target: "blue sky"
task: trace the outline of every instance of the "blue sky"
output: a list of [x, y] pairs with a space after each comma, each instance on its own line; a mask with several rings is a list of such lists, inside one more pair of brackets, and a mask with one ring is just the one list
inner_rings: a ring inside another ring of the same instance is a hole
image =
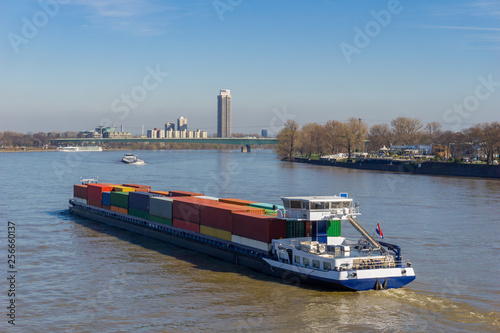
[[351, 117], [361, 118], [369, 124], [386, 123], [399, 116], [418, 117], [423, 122], [438, 121], [447, 129], [458, 130], [479, 122], [500, 121], [500, 1], [345, 1], [323, 0], [312, 1], [210, 0], [161, 1], [151, 0], [61, 0], [26, 1], [6, 0], [0, 2], [0, 131], [11, 130], [21, 132], [80, 130], [92, 129], [100, 124], [118, 124], [137, 134], [143, 124], [146, 129], [159, 127], [182, 116], [189, 119], [188, 128], [216, 132], [216, 97], [220, 89], [231, 89], [233, 132], [258, 133], [265, 128], [275, 132], [286, 119], [293, 119], [302, 125], [311, 122], [323, 123], [332, 119], [344, 121]]

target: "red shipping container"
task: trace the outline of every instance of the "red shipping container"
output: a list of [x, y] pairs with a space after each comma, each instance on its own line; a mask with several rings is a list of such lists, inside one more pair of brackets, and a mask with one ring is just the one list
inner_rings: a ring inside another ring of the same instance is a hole
[[123, 186], [132, 187], [138, 189], [138, 191], [145, 192], [150, 192], [151, 190], [151, 186], [136, 184], [123, 184]]
[[102, 204], [100, 200], [90, 199], [91, 198], [87, 199], [87, 204], [90, 205], [97, 207], [102, 208]]
[[272, 239], [286, 238], [286, 220], [275, 218], [268, 215], [249, 213], [233, 213], [233, 229], [232, 234], [260, 241], [267, 243], [271, 243]]
[[169, 191], [169, 196], [174, 197], [183, 197], [198, 196], [202, 196], [205, 194], [199, 193], [197, 193], [185, 191]]
[[107, 184], [88, 184], [87, 187], [87, 199], [91, 199], [95, 200], [102, 201], [102, 192], [105, 192], [112, 191], [113, 187], [113, 185]]
[[233, 217], [232, 219], [233, 212], [251, 212], [257, 214], [263, 214], [264, 210], [258, 208], [227, 204], [215, 202], [208, 204], [202, 204], [200, 211], [200, 224], [214, 228], [228, 231], [232, 232]]
[[251, 203], [256, 203], [255, 201], [251, 201], [247, 200], [232, 198], [221, 198], [223, 199], [219, 199], [219, 202], [244, 206], [248, 206]]
[[176, 227], [191, 231], [197, 232], [199, 233], [200, 232], [200, 228], [199, 224], [197, 224], [181, 220], [177, 219], [173, 219], [173, 226]]
[[206, 200], [197, 198], [187, 197], [176, 197], [173, 202], [172, 207], [172, 218], [182, 220], [199, 224], [200, 222], [200, 204], [204, 203], [209, 200]]
[[167, 191], [150, 191], [150, 193], [155, 194], [159, 194], [161, 196], [169, 196], [169, 192]]
[[84, 199], [87, 199], [87, 185], [74, 185], [74, 195], [72, 196]]

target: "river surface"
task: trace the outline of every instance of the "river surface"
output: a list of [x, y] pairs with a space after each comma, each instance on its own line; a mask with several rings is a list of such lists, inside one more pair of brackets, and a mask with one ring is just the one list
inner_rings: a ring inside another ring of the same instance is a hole
[[[119, 163], [124, 151], [113, 151], [78, 153], [44, 152], [0, 154], [0, 243], [0, 291], [0, 331], [25, 332], [276, 332], [455, 331], [499, 332], [500, 328], [500, 180], [495, 180], [386, 173], [282, 162], [270, 150], [256, 150], [249, 154], [231, 151], [135, 151], [147, 164], [140, 167]], [[404, 258], [411, 261], [416, 271], [417, 279], [403, 289], [360, 292], [333, 292], [286, 284], [280, 280], [191, 251], [69, 214], [67, 201], [72, 195], [72, 187], [81, 178], [98, 178], [102, 182], [147, 184], [158, 190], [188, 190], [218, 197], [232, 197], [279, 204], [281, 196], [304, 195], [330, 195], [346, 192], [360, 204], [360, 222], [372, 232], [379, 221], [386, 240], [402, 246]], [[8, 304], [7, 229], [8, 220], [16, 224], [16, 326], [8, 324], [7, 309]]]

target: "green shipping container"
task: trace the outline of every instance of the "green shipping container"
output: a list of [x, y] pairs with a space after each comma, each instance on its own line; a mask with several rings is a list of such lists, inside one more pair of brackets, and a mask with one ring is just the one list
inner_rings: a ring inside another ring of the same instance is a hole
[[144, 211], [131, 208], [129, 208], [129, 215], [130, 215], [146, 219], [150, 219], [150, 217], [149, 213]]
[[153, 215], [149, 215], [149, 220], [154, 221], [160, 223], [166, 224], [172, 226], [172, 219], [168, 219], [166, 218]]
[[287, 233], [286, 237], [288, 238], [305, 237], [305, 221], [287, 220]]
[[327, 224], [327, 235], [331, 237], [341, 237], [341, 221], [339, 220], [329, 220]]
[[128, 209], [128, 199], [129, 193], [127, 192], [118, 192], [114, 191], [110, 193], [111, 199], [110, 197], [111, 202], [111, 206], [114, 206]]
[[250, 207], [254, 207], [263, 209], [268, 210], [272, 210], [274, 209], [274, 205], [273, 204], [261, 203], [250, 203], [249, 205]]
[[277, 213], [277, 211], [275, 210], [265, 209], [265, 214], [268, 215], [276, 215]]

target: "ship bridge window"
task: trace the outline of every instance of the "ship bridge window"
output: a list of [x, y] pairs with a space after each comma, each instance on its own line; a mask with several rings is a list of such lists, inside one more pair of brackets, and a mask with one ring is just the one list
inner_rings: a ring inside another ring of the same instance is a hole
[[331, 209], [350, 208], [350, 202], [346, 201], [344, 202], [331, 202]]
[[297, 255], [295, 255], [294, 258], [294, 262], [298, 264], [300, 264], [300, 261], [301, 257]]
[[283, 199], [283, 204], [284, 208], [290, 208], [290, 200], [286, 199]]
[[303, 265], [307, 267], [309, 266], [309, 259], [307, 258], [303, 258]]
[[330, 208], [330, 203], [328, 202], [311, 202], [310, 205], [310, 210], [329, 210]]
[[323, 262], [323, 268], [326, 270], [332, 270], [332, 264], [329, 262]]
[[290, 208], [295, 209], [293, 208], [297, 209], [301, 209], [302, 208], [301, 204], [302, 202], [298, 200], [293, 200], [291, 201], [290, 202]]
[[315, 268], [319, 269], [320, 267], [320, 262], [317, 260], [312, 260], [312, 266]]

